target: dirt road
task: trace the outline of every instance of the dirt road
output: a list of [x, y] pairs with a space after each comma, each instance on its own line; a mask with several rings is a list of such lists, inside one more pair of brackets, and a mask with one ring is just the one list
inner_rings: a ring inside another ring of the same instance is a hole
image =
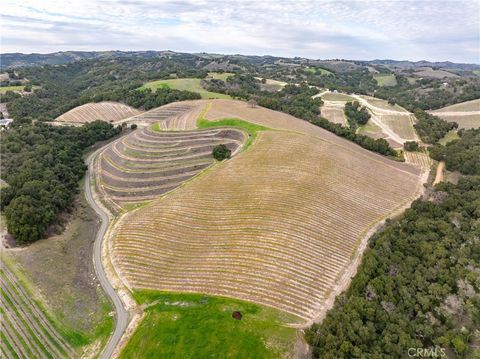
[[444, 161], [440, 161], [437, 167], [436, 172], [436, 176], [434, 180], [433, 185], [435, 185], [443, 181], [444, 179], [445, 166], [445, 162]]

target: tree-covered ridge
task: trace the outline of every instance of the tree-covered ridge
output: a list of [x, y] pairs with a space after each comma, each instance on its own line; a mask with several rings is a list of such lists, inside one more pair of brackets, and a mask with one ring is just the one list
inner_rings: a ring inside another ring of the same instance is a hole
[[480, 129], [470, 129], [468, 130], [462, 129], [458, 131], [459, 139], [451, 141], [444, 146], [437, 144], [429, 151], [432, 158], [438, 161], [445, 161], [446, 168], [451, 171], [457, 171], [469, 175], [480, 175]]
[[438, 346], [446, 349], [448, 356], [466, 357], [471, 351], [470, 345], [479, 340], [480, 314], [480, 176], [460, 179], [458, 185], [440, 184], [429, 200], [416, 200], [399, 220], [388, 223], [382, 231], [372, 237], [358, 272], [347, 292], [338, 297], [334, 306], [321, 325], [314, 324], [307, 332], [307, 340], [312, 345], [315, 358], [397, 358], [406, 357], [409, 348], [425, 348]]
[[2, 188], [1, 207], [5, 214], [8, 230], [16, 239], [18, 243], [27, 243], [35, 241], [45, 236], [48, 226], [55, 223], [59, 214], [72, 205], [75, 196], [78, 192], [78, 181], [83, 177], [86, 167], [83, 160], [84, 150], [98, 141], [109, 139], [121, 132], [121, 128], [115, 128], [110, 124], [100, 121], [96, 121], [80, 127], [54, 127], [39, 123], [35, 125], [15, 127], [3, 132], [1, 147], [2, 156], [1, 169], [1, 176], [10, 186]]
[[208, 71], [195, 68], [195, 61], [188, 57], [174, 60], [166, 58], [155, 59], [141, 58], [118, 58], [110, 60], [94, 60], [74, 62], [66, 65], [22, 68], [18, 70], [18, 77], [29, 79], [30, 83], [41, 87], [28, 96], [12, 98], [8, 105], [8, 111], [13, 119], [25, 122], [26, 119], [51, 120], [77, 106], [90, 102], [97, 102], [105, 100], [121, 101], [138, 108], [148, 109], [178, 100], [199, 98], [197, 94], [186, 91], [163, 89], [156, 94], [146, 91], [136, 91], [146, 81], [161, 78], [167, 78], [172, 74], [184, 77], [207, 77]]

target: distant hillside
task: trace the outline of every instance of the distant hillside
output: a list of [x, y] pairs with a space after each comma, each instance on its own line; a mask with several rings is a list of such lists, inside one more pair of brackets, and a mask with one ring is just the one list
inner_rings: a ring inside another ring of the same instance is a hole
[[383, 65], [389, 67], [393, 67], [405, 69], [410, 68], [421, 68], [428, 67], [447, 70], [456, 70], [471, 71], [480, 70], [480, 64], [475, 64], [455, 63], [448, 61], [440, 62], [418, 61], [414, 62], [410, 61], [406, 61], [388, 60], [390, 59], [383, 60], [377, 59], [372, 61], [361, 61], [361, 63], [372, 65]]
[[302, 57], [288, 58], [271, 56], [228, 55], [202, 53], [190, 54], [165, 50], [162, 51], [64, 51], [46, 54], [32, 53], [33, 54], [13, 53], [0, 54], [0, 69], [4, 70], [10, 68], [15, 68], [24, 66], [47, 65], [45, 64], [54, 65], [64, 64], [80, 60], [97, 59], [106, 59], [120, 57], [133, 57], [149, 59], [157, 57], [174, 57], [187, 56], [212, 61], [207, 70], [231, 70], [240, 65], [246, 65], [245, 62], [254, 65], [265, 65], [277, 63], [320, 66], [335, 71], [341, 72], [354, 70], [360, 66], [373, 66], [380, 65], [391, 68], [406, 69], [413, 68], [430, 67], [436, 69], [463, 71], [471, 71], [480, 70], [480, 65], [476, 64], [460, 64], [447, 61], [441, 62], [417, 61], [418, 62], [392, 60], [388, 59], [384, 60], [362, 61], [339, 59], [331, 59], [327, 60], [300, 58]]
[[66, 52], [59, 52], [44, 54], [34, 53], [30, 54], [14, 53], [0, 54], [0, 69], [4, 70], [10, 68], [15, 68], [24, 66], [47, 65], [59, 65], [81, 60], [98, 59], [106, 59], [120, 57], [140, 57], [147, 58], [164, 57], [179, 54], [171, 51], [134, 51], [130, 52], [122, 51], [102, 51], [98, 52], [94, 51], [68, 51]]

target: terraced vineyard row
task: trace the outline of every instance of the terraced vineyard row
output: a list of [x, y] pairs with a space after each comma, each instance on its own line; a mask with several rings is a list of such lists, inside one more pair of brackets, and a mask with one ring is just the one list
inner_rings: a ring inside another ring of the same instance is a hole
[[159, 128], [163, 130], [175, 130], [196, 129], [196, 122], [199, 115], [203, 108], [201, 102], [196, 103], [191, 101], [185, 101], [183, 102], [174, 103], [159, 107], [139, 115], [131, 119], [132, 122], [148, 124], [158, 123]]
[[142, 112], [125, 104], [114, 102], [101, 102], [97, 103], [88, 103], [77, 107], [69, 111], [58, 117], [55, 121], [59, 122], [74, 123], [82, 123], [91, 122], [95, 120], [102, 120], [108, 122], [116, 122], [139, 114]]
[[75, 352], [72, 348], [59, 333], [26, 291], [12, 272], [6, 267], [4, 263], [1, 263], [0, 276], [1, 298], [0, 304], [1, 324], [0, 332], [1, 334], [0, 349], [2, 358], [72, 358], [76, 356]]
[[197, 292], [238, 298], [277, 308], [307, 320], [314, 318], [351, 262], [361, 239], [374, 224], [414, 198], [419, 191], [418, 170], [410, 166], [379, 160], [379, 156], [364, 156], [343, 146], [344, 141], [335, 139], [340, 145], [313, 136], [283, 131], [267, 131], [261, 133], [254, 147], [238, 156], [234, 160], [223, 163], [193, 182], [137, 211], [127, 214], [116, 228], [112, 245], [115, 267], [132, 288], [145, 288], [170, 291]]
[[213, 163], [212, 151], [213, 147], [219, 144], [224, 144], [235, 154], [240, 148], [248, 135], [240, 130], [225, 128], [191, 131], [154, 131], [150, 126], [133, 132], [127, 136], [114, 142], [103, 151], [97, 158], [97, 186], [105, 199], [113, 203], [114, 208], [129, 203], [136, 203], [151, 200], [177, 187]]

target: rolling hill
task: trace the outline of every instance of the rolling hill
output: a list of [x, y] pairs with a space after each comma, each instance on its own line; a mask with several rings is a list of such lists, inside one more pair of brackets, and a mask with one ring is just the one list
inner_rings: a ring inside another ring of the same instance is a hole
[[270, 128], [260, 131], [254, 145], [228, 161], [220, 163], [177, 189], [124, 216], [115, 229], [111, 244], [113, 263], [128, 287], [134, 290], [151, 289], [163, 291], [204, 293], [240, 299], [275, 308], [294, 315], [307, 322], [313, 320], [326, 311], [338, 291], [345, 287], [358, 262], [368, 235], [378, 223], [410, 203], [421, 191], [421, 171], [415, 167], [395, 162], [369, 152], [322, 129], [288, 115], [258, 107], [252, 108], [242, 101], [214, 100], [205, 115], [205, 119], [237, 118]]

